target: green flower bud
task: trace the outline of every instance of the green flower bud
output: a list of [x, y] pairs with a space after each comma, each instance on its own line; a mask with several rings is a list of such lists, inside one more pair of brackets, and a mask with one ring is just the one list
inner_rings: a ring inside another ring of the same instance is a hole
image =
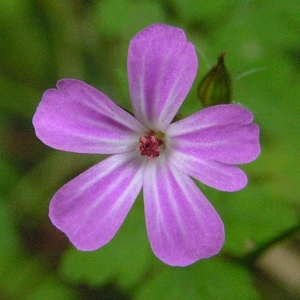
[[221, 53], [218, 58], [218, 62], [205, 76], [200, 83], [198, 87], [197, 94], [201, 101], [204, 107], [206, 107], [214, 105], [230, 103], [231, 101], [231, 78], [224, 64], [225, 53]]

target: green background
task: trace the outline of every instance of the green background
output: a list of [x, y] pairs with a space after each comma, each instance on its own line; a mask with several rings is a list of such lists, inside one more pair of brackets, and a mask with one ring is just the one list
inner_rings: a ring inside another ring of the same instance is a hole
[[[299, 271], [296, 266], [300, 264], [299, 229], [300, 200], [299, 196], [300, 138], [299, 122], [300, 102], [300, 2], [296, 0], [248, 0], [161, 0], [145, 1], [123, 0], [1, 0], [0, 6], [0, 299], [50, 300], [97, 299], [207, 299], [211, 300], [240, 299], [300, 299]], [[197, 84], [215, 63], [220, 52], [226, 52], [225, 63], [232, 77], [234, 101], [250, 109], [255, 114], [255, 122], [260, 125], [262, 152], [257, 161], [242, 167], [249, 176], [249, 184], [244, 190], [236, 193], [223, 193], [198, 184], [224, 220], [226, 231], [226, 242], [221, 253], [212, 259], [200, 261], [186, 268], [169, 267], [158, 260], [151, 251], [146, 234], [142, 200], [140, 196], [116, 237], [108, 245], [97, 251], [89, 253], [79, 252], [70, 244], [65, 236], [54, 228], [48, 219], [48, 205], [54, 192], [69, 180], [102, 158], [95, 155], [84, 155], [60, 152], [43, 145], [35, 136], [31, 121], [32, 117], [44, 91], [55, 86], [57, 80], [64, 78], [78, 78], [98, 88], [126, 109], [131, 109], [127, 81], [126, 61], [128, 44], [133, 36], [148, 25], [159, 22], [183, 28], [189, 39], [196, 47], [200, 65], [195, 83], [180, 112], [184, 117], [202, 108], [196, 94]]]

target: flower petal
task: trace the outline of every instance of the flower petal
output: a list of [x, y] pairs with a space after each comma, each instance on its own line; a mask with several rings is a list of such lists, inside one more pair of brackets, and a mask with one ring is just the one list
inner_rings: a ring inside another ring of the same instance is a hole
[[186, 154], [182, 152], [174, 151], [170, 151], [168, 157], [168, 162], [176, 167], [183, 172], [195, 178], [206, 185], [219, 190], [229, 192], [233, 192], [244, 188], [247, 184], [248, 180], [246, 174], [239, 168], [235, 166], [207, 160], [202, 160], [201, 158]]
[[106, 96], [91, 86], [79, 80], [67, 79], [57, 82], [57, 89], [50, 89], [45, 92], [34, 116], [33, 122], [37, 136], [47, 145], [60, 150], [84, 153], [93, 153], [110, 154], [127, 152], [133, 150], [137, 147], [139, 138], [145, 130], [143, 126], [131, 115], [119, 107], [111, 100]]
[[221, 219], [213, 207], [197, 187], [189, 176], [175, 168], [167, 165], [163, 159], [156, 159], [157, 163], [150, 163], [145, 170], [144, 183], [143, 182], [146, 220], [149, 239], [155, 255], [167, 264], [174, 266], [186, 266], [191, 264], [198, 260], [211, 257], [219, 252], [224, 242], [224, 227]]
[[177, 133], [177, 135], [172, 137], [173, 149], [193, 156], [208, 160], [217, 161], [228, 164], [241, 164], [248, 163], [256, 159], [260, 153], [259, 138], [259, 127], [255, 124], [239, 125], [241, 124], [227, 124], [225, 125], [219, 125], [204, 129], [196, 130], [192, 132], [183, 134]]
[[168, 134], [172, 136], [179, 135], [187, 134], [195, 131], [199, 131], [205, 129], [221, 125], [223, 126], [227, 124], [238, 124], [242, 125], [249, 124], [253, 121], [253, 116], [251, 112], [245, 108], [239, 105], [235, 104], [221, 104], [219, 105], [211, 106], [201, 110], [181, 120], [171, 124], [168, 130]]
[[130, 93], [135, 117], [144, 125], [153, 130], [164, 131], [171, 122], [178, 110], [190, 89], [194, 80], [197, 70], [197, 56], [193, 45], [186, 41], [186, 37], [182, 29], [160, 24], [155, 24], [148, 27], [135, 36], [130, 43], [128, 57], [128, 70]]
[[144, 165], [136, 153], [132, 153], [113, 155], [94, 166], [71, 181], [61, 188], [54, 196], [50, 204], [50, 209], [49, 216], [53, 224], [59, 229], [65, 233], [77, 249], [85, 251], [90, 251], [98, 249], [110, 241], [119, 229], [140, 191], [142, 187], [142, 181], [144, 169]]
[[214, 188], [225, 191], [235, 191], [244, 188], [247, 183], [247, 176], [238, 168], [229, 164], [241, 164], [250, 162], [257, 158], [260, 152], [259, 137], [259, 127], [252, 123], [253, 117], [250, 111], [238, 105], [218, 105], [200, 111], [178, 122], [171, 124], [167, 132], [169, 138], [168, 149], [169, 153], [168, 157], [170, 162], [184, 172], [194, 177], [200, 181]]

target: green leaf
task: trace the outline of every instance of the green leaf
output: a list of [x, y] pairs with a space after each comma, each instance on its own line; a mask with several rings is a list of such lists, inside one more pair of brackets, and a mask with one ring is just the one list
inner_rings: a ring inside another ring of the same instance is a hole
[[8, 299], [23, 299], [35, 289], [43, 279], [45, 275], [45, 269], [40, 260], [33, 258], [29, 258], [22, 255], [17, 256], [19, 257], [14, 257], [14, 259], [7, 262], [6, 267], [0, 273], [1, 291], [6, 295], [8, 295]]
[[20, 249], [20, 243], [18, 234], [17, 229], [15, 225], [14, 219], [12, 217], [12, 213], [8, 203], [3, 201], [0, 197], [0, 225], [1, 223], [0, 238], [1, 243], [0, 246], [0, 269], [5, 268], [6, 260], [13, 256], [18, 254]]
[[35, 217], [39, 216], [44, 219], [48, 212], [49, 201], [56, 191], [58, 189], [71, 178], [74, 177], [92, 165], [95, 161], [95, 159], [99, 160], [104, 157], [100, 155], [88, 155], [78, 154], [63, 152], [54, 150], [47, 156], [29, 172], [20, 179], [13, 191], [12, 196], [19, 210], [18, 213], [22, 212], [28, 216], [34, 215]]
[[117, 235], [110, 243], [99, 250], [94, 252], [81, 252], [72, 248], [65, 255], [62, 264], [62, 272], [67, 279], [78, 283], [86, 283], [92, 286], [102, 285], [112, 280], [116, 279], [120, 285], [127, 288], [136, 284], [140, 279], [149, 266], [149, 259], [153, 257], [147, 240], [147, 236], [145, 230], [145, 225], [143, 213], [141, 205], [136, 203]]
[[218, 21], [226, 16], [230, 11], [231, 6], [233, 1], [208, 0], [201, 0], [203, 1], [195, 0], [184, 0], [186, 1], [178, 0], [172, 0], [176, 8], [177, 14], [180, 20], [186, 23], [191, 22], [198, 22], [200, 23], [204, 21], [209, 21], [211, 22]]
[[[85, 74], [85, 69], [83, 55], [84, 50], [83, 42], [86, 37], [88, 41], [90, 32], [88, 26], [84, 29], [83, 23], [86, 16], [83, 11], [79, 10], [77, 15], [76, 12], [77, 4], [64, 1], [42, 1], [39, 9], [36, 13], [42, 26], [39, 26], [44, 29], [44, 34], [47, 38], [47, 49], [50, 55], [48, 58], [47, 65], [50, 75], [54, 75], [49, 79], [53, 80], [59, 78], [82, 78]], [[92, 23], [89, 18], [88, 24]]]
[[43, 82], [47, 81], [52, 66], [49, 63], [51, 60], [48, 46], [45, 37], [45, 33], [40, 26], [37, 26], [37, 20], [32, 16], [34, 15], [30, 9], [32, 7], [26, 3], [28, 2], [17, 0], [7, 1], [1, 1], [0, 8], [0, 19], [1, 23], [0, 30], [0, 36], [1, 40], [0, 47], [1, 56], [0, 57], [1, 73], [6, 75], [15, 80], [31, 86], [43, 86]]
[[21, 0], [2, 0], [0, 3], [0, 20], [2, 20], [6, 18], [9, 19], [13, 19], [14, 21], [21, 18], [24, 14], [28, 13], [28, 6], [26, 2]]
[[177, 299], [187, 299], [191, 300], [195, 299], [208, 300], [227, 300], [237, 299], [250, 300], [259, 299], [259, 295], [252, 285], [252, 278], [247, 270], [232, 263], [214, 258], [216, 259], [204, 260], [199, 262], [189, 267], [183, 268], [175, 268], [167, 267], [160, 273], [157, 276], [149, 278], [148, 282], [143, 285], [137, 293], [134, 299], [139, 300], [145, 300], [158, 299], [162, 300]]
[[19, 115], [31, 118], [42, 95], [42, 91], [40, 91], [25, 84], [21, 83], [0, 75], [0, 89], [1, 93], [0, 104], [0, 109], [3, 110], [18, 114]]
[[143, 1], [141, 2], [137, 1], [115, 0], [106, 0], [98, 2], [98, 6], [96, 9], [96, 19], [100, 32], [112, 36], [120, 36], [128, 41], [137, 33], [152, 23], [164, 22], [165, 17], [161, 6], [156, 1]]
[[285, 199], [272, 196], [268, 189], [257, 184], [253, 184], [245, 188], [243, 191], [235, 193], [212, 193], [206, 192], [207, 197], [212, 200], [212, 202], [221, 216], [224, 222], [226, 233], [226, 241], [223, 250], [236, 255], [241, 255], [246, 253], [258, 246], [264, 243], [296, 225], [298, 221], [297, 214], [291, 204]]
[[295, 83], [295, 75], [291, 70], [290, 62], [282, 57], [277, 57], [275, 53], [271, 53], [265, 59], [266, 70], [248, 77], [236, 83], [236, 100], [239, 101], [250, 108], [254, 114], [256, 123], [260, 125], [261, 129], [262, 152], [258, 161], [250, 165], [256, 165], [255, 170], [268, 177], [268, 186], [271, 196], [279, 197], [284, 199], [296, 201], [298, 200], [296, 187], [299, 181], [299, 171], [300, 166], [299, 153], [300, 142], [299, 119], [298, 113], [300, 109], [300, 104], [298, 100], [300, 96], [300, 86]]
[[54, 300], [52, 299], [59, 300], [72, 300], [79, 299], [74, 290], [72, 290], [60, 281], [52, 276], [51, 275], [47, 277], [33, 290], [33, 292], [25, 299], [28, 300]]
[[1, 169], [0, 176], [0, 185], [1, 187], [0, 194], [4, 194], [8, 192], [16, 183], [19, 177], [19, 176], [17, 173], [17, 171], [4, 157], [0, 156], [0, 171]]

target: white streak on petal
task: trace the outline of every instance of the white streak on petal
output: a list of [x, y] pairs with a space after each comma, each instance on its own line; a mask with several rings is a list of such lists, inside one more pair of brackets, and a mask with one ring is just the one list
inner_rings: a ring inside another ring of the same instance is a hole
[[72, 243], [80, 250], [89, 251], [95, 250], [101, 247], [110, 241], [119, 229], [142, 187], [142, 180], [146, 161], [134, 151], [128, 154], [114, 155], [97, 164], [68, 183], [59, 190], [54, 196], [51, 202], [49, 215], [53, 224], [67, 235]]
[[145, 171], [144, 184], [144, 190], [145, 208], [147, 227], [149, 239], [154, 253], [164, 262], [170, 265], [177, 266], [185, 266], [191, 264], [200, 259], [207, 258], [218, 253], [224, 241], [224, 229], [222, 221], [212, 206], [196, 186], [189, 176], [166, 164], [163, 154], [155, 163], [148, 165]]
[[129, 152], [135, 149], [138, 143], [138, 139], [146, 129], [131, 115], [118, 106], [105, 95], [91, 86], [78, 80], [66, 79], [57, 82], [57, 89], [50, 89], [45, 92], [33, 118], [33, 123], [35, 130], [37, 136], [47, 145], [60, 150], [83, 153], [90, 153], [109, 154]]

